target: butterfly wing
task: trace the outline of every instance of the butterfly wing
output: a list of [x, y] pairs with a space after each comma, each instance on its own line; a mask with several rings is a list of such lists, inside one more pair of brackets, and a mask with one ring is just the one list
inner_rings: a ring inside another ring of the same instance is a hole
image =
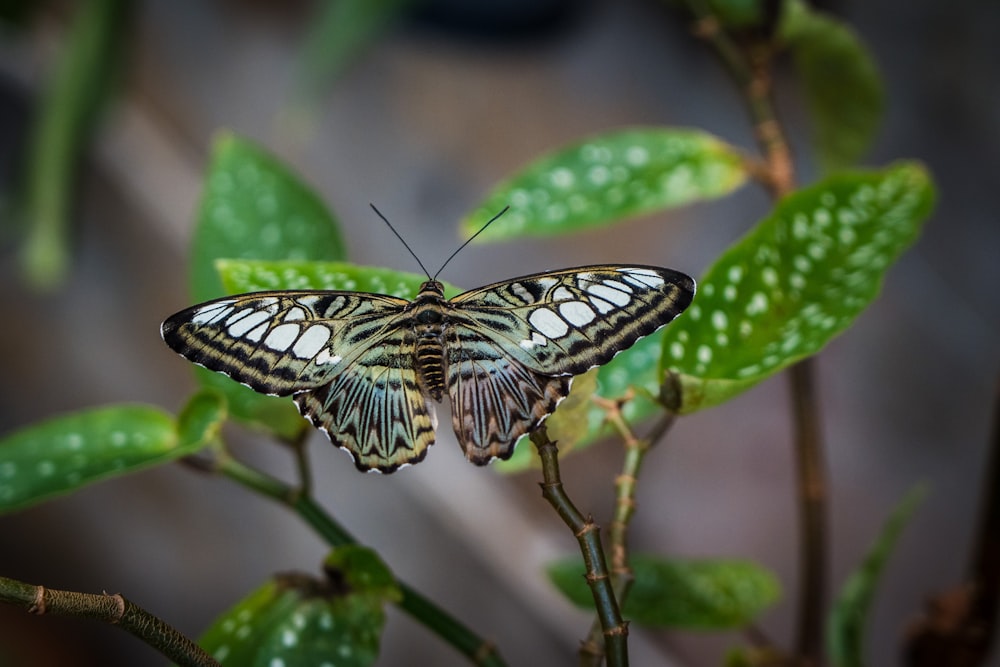
[[650, 266], [592, 266], [531, 275], [466, 292], [450, 300], [455, 309], [448, 341], [448, 378], [454, 429], [470, 461], [482, 464], [494, 457], [509, 458], [518, 438], [536, 427], [568, 393], [573, 376], [605, 363], [640, 339], [667, 324], [690, 304], [696, 288], [693, 279], [679, 272]]
[[563, 375], [552, 377], [535, 371], [510, 356], [506, 344], [482, 333], [479, 328], [453, 324], [448, 331], [445, 345], [448, 351], [447, 376], [454, 432], [468, 460], [478, 465], [484, 465], [495, 458], [506, 459], [510, 457], [519, 438], [534, 429], [568, 393], [572, 377]]
[[413, 365], [413, 336], [400, 322], [400, 314], [409, 301], [381, 295], [330, 291], [252, 293], [219, 299], [188, 308], [166, 319], [160, 331], [168, 346], [195, 363], [227, 375], [261, 393], [282, 396], [292, 395], [304, 415], [336, 444], [351, 453], [359, 469], [390, 472], [404, 464], [420, 460], [434, 439], [435, 417], [418, 388]]

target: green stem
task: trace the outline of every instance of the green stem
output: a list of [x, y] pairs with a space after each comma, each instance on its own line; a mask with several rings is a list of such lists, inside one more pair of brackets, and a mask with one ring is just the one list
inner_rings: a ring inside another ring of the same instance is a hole
[[219, 667], [219, 663], [200, 647], [167, 623], [118, 594], [95, 594], [49, 589], [42, 586], [33, 585], [0, 576], [0, 601], [18, 605], [35, 614], [49, 614], [97, 619], [120, 627], [178, 664], [189, 667]]
[[[319, 534], [330, 546], [335, 547], [358, 543], [356, 539], [333, 519], [310, 495], [245, 465], [223, 453], [218, 459], [216, 469], [229, 478], [251, 489], [286, 505]], [[492, 643], [481, 638], [460, 622], [404, 582], [397, 581], [404, 598], [397, 604], [416, 620], [446, 641], [468, 658], [474, 664], [490, 667], [503, 667], [505, 663]]]
[[[530, 438], [537, 448], [541, 462], [544, 481], [541, 485], [543, 497], [550, 503], [577, 538], [586, 567], [586, 579], [591, 590], [602, 629], [609, 667], [625, 667], [628, 663], [627, 643], [628, 627], [622, 616], [610, 579], [601, 542], [600, 530], [591, 517], [584, 517], [569, 499], [561, 482], [556, 444], [548, 438], [544, 425], [531, 433]], [[592, 658], [594, 647], [585, 642], [581, 649], [581, 663]]]

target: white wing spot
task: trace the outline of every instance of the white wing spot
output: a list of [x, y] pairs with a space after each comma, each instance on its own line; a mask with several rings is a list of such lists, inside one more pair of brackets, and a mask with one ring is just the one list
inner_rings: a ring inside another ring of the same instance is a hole
[[592, 296], [591, 296], [589, 300], [594, 307], [602, 314], [606, 314], [616, 309], [615, 306], [611, 303], [605, 300]]
[[585, 303], [581, 301], [576, 300], [562, 303], [559, 306], [559, 314], [568, 322], [573, 326], [580, 327], [587, 325], [595, 319], [596, 315], [592, 309]]
[[530, 350], [537, 346], [546, 346], [548, 341], [543, 335], [533, 331], [531, 339], [527, 339], [520, 341], [519, 345], [526, 350]]
[[299, 358], [311, 358], [317, 355], [322, 348], [328, 343], [332, 333], [329, 328], [323, 325], [313, 325], [304, 331], [292, 348], [292, 352]]
[[663, 285], [665, 281], [661, 276], [654, 271], [649, 269], [635, 268], [627, 268], [625, 269], [619, 269], [625, 280], [637, 286], [656, 287]]
[[306, 313], [304, 309], [300, 307], [295, 307], [290, 309], [283, 319], [286, 322], [290, 322], [305, 319]]
[[301, 332], [300, 325], [290, 323], [286, 323], [276, 326], [267, 336], [263, 342], [264, 345], [273, 350], [281, 352], [285, 351], [293, 345]]
[[232, 301], [225, 301], [216, 303], [198, 310], [192, 318], [192, 323], [197, 324], [208, 324], [214, 322], [227, 316], [233, 311], [231, 307]]
[[264, 322], [246, 334], [245, 338], [253, 342], [260, 342], [260, 341], [264, 334], [268, 329], [270, 322]]
[[314, 359], [314, 362], [318, 365], [337, 365], [343, 358], [339, 355], [330, 355], [330, 348], [324, 348], [318, 353]]
[[531, 293], [526, 289], [522, 283], [516, 282], [511, 284], [510, 288], [514, 295], [521, 299], [524, 303], [533, 303], [534, 299]]
[[[611, 285], [620, 285], [625, 286], [615, 281], [605, 281], [601, 283], [595, 283], [587, 286], [586, 291], [591, 294], [610, 302], [619, 307], [626, 306], [631, 300], [630, 292], [624, 292]], [[600, 307], [595, 303], [594, 305], [600, 310]]]
[[[238, 312], [227, 321], [229, 335], [236, 338], [242, 337], [253, 328], [270, 318], [270, 314], [264, 310], [245, 309]], [[249, 311], [251, 311], [247, 314], [243, 314]]]
[[559, 286], [552, 294], [552, 299], [558, 301], [562, 301], [575, 299], [574, 294], [564, 286]]
[[539, 308], [532, 312], [528, 319], [529, 323], [540, 333], [549, 338], [558, 338], [567, 334], [569, 330], [568, 324], [552, 311], [546, 308]]

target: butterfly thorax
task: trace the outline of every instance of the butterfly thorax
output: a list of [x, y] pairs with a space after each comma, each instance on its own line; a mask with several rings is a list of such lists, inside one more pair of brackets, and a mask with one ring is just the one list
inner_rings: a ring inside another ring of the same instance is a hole
[[414, 352], [415, 358], [415, 365], [420, 383], [425, 394], [440, 402], [445, 390], [445, 378], [443, 333], [448, 321], [447, 313], [450, 307], [443, 295], [443, 286], [440, 282], [432, 280], [424, 283], [419, 293], [409, 307], [411, 314], [411, 326], [416, 339]]

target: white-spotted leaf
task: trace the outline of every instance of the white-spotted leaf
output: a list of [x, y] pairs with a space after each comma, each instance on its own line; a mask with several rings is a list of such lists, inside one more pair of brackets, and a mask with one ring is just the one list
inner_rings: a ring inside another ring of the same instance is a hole
[[215, 621], [198, 642], [223, 666], [254, 667], [312, 667], [329, 664], [345, 667], [362, 667], [373, 664], [377, 658], [381, 633], [385, 622], [383, 607], [386, 601], [399, 601], [400, 592], [388, 570], [373, 552], [361, 547], [349, 546], [336, 549], [326, 561], [327, 578], [316, 579], [300, 574], [278, 575], [238, 603]]
[[[283, 260], [343, 260], [345, 249], [336, 220], [316, 193], [286, 166], [257, 146], [232, 134], [224, 133], [215, 142], [193, 237], [190, 273], [192, 296], [197, 303], [226, 294], [215, 269], [215, 261], [220, 258]], [[286, 438], [293, 438], [306, 424], [290, 401], [261, 395], [204, 369], [196, 369], [202, 385], [225, 394], [234, 418], [263, 426]]]
[[[221, 280], [230, 294], [268, 290], [342, 290], [368, 292], [408, 299], [413, 299], [426, 277], [411, 273], [376, 267], [364, 266], [343, 262], [238, 260], [219, 260], [216, 264]], [[462, 291], [445, 283], [445, 297], [453, 296]]]
[[900, 254], [914, 242], [933, 205], [934, 190], [928, 173], [917, 163], [902, 163], [880, 171], [850, 172], [833, 176], [784, 198], [771, 214], [722, 254], [699, 282], [698, 294], [692, 306], [664, 332], [661, 368], [678, 374], [682, 393], [681, 412], [690, 412], [721, 403], [802, 358], [815, 354], [831, 339], [846, 329], [877, 295], [886, 272]]
[[86, 410], [57, 417], [22, 429], [0, 439], [0, 513], [23, 508], [103, 479], [127, 474], [143, 468], [174, 460], [197, 451], [211, 439], [224, 416], [224, 410], [218, 398], [199, 394], [184, 412], [179, 422], [163, 410], [147, 405], [119, 405]]
[[636, 128], [607, 133], [567, 147], [534, 161], [497, 186], [482, 204], [462, 221], [462, 236], [468, 237], [506, 206], [511, 208], [477, 237], [477, 241], [498, 240], [519, 237], [563, 234], [615, 223], [627, 218], [726, 195], [744, 183], [748, 176], [742, 159], [735, 149], [712, 135], [695, 130], [666, 128]]

